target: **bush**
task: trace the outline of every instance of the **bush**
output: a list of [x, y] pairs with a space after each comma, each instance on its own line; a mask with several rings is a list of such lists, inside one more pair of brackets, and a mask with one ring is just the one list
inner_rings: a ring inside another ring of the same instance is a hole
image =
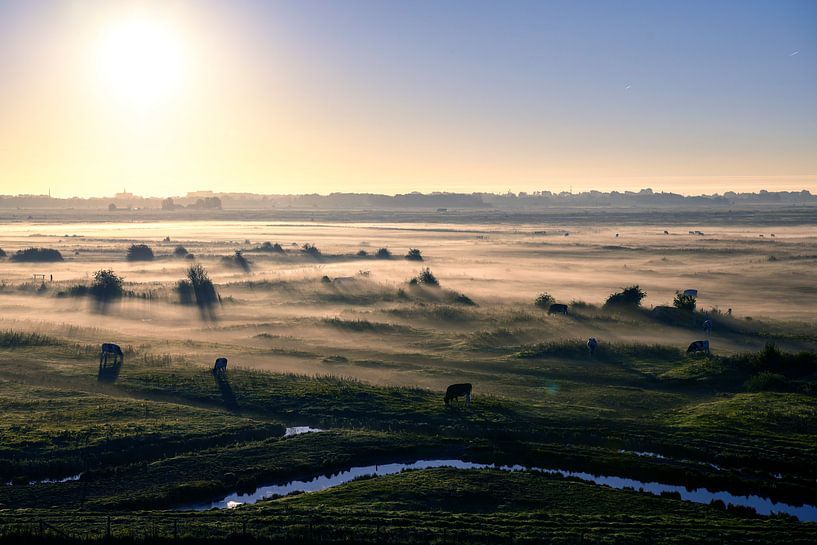
[[203, 308], [211, 306], [219, 300], [215, 288], [206, 271], [202, 265], [197, 264], [190, 267], [187, 272], [187, 277], [192, 289], [197, 305]]
[[285, 251], [282, 246], [278, 243], [272, 243], [268, 241], [262, 244], [259, 248], [260, 251], [278, 253], [284, 253]]
[[120, 297], [123, 295], [123, 279], [117, 275], [110, 269], [99, 270], [94, 273], [94, 279], [90, 291], [91, 295], [97, 299], [103, 301]]
[[321, 252], [314, 244], [306, 243], [302, 247], [302, 252], [310, 256], [316, 258], [321, 257]]
[[426, 268], [421, 271], [417, 278], [417, 281], [422, 284], [428, 286], [435, 287], [439, 287], [439, 281], [430, 270], [429, 268]]
[[0, 258], [2, 258], [6, 257], [7, 254], [6, 253], [1, 247], [0, 250]]
[[58, 262], [63, 261], [63, 257], [59, 251], [55, 249], [43, 248], [31, 248], [19, 250], [11, 257], [11, 260], [17, 262]]
[[173, 255], [178, 258], [182, 258], [186, 257], [189, 253], [183, 246], [179, 245], [180, 246], [176, 246], [173, 252]]
[[609, 296], [605, 303], [605, 307], [639, 307], [641, 303], [642, 299], [646, 297], [646, 293], [637, 285], [624, 288], [621, 292], [614, 293]]
[[535, 306], [539, 308], [545, 309], [549, 308], [551, 304], [555, 303], [555, 298], [546, 292], [544, 292], [537, 296], [534, 302]]
[[154, 259], [154, 254], [151, 248], [145, 244], [132, 244], [128, 249], [126, 257], [128, 261], [149, 261]]
[[183, 304], [194, 304], [194, 292], [192, 284], [187, 280], [179, 280], [176, 286], [176, 290], [179, 296], [180, 302]]
[[673, 301], [673, 306], [678, 309], [683, 310], [690, 311], [694, 311], [696, 308], [696, 298], [693, 296], [684, 294], [683, 292], [677, 292]]
[[362, 249], [358, 251], [356, 255], [359, 257], [364, 257], [368, 256], [368, 252], [365, 250]]
[[420, 250], [415, 248], [411, 248], [408, 252], [405, 257], [407, 260], [418, 261], [423, 261], [423, 258]]
[[786, 377], [780, 374], [764, 371], [749, 378], [744, 385], [746, 390], [751, 392], [770, 391], [786, 391], [790, 389]]
[[245, 258], [240, 250], [236, 250], [233, 256], [227, 256], [222, 258], [222, 261], [225, 265], [239, 268], [245, 272], [249, 272], [251, 268], [250, 262]]
[[392, 255], [390, 251], [386, 248], [381, 248], [376, 251], [375, 256], [376, 258], [383, 259], [388, 259], [392, 257]]

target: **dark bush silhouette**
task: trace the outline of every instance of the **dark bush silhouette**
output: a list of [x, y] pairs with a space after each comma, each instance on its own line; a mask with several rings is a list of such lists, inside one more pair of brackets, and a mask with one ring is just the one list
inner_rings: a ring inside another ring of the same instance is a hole
[[471, 298], [464, 294], [458, 293], [452, 297], [452, 302], [459, 304], [470, 306], [476, 306], [476, 304]]
[[145, 244], [132, 244], [128, 249], [126, 257], [127, 261], [149, 261], [154, 259], [154, 254], [151, 248]]
[[420, 250], [415, 248], [411, 248], [408, 252], [405, 257], [407, 260], [418, 261], [423, 261], [423, 258]]
[[683, 292], [677, 292], [673, 301], [673, 306], [676, 308], [681, 310], [694, 311], [696, 307], [696, 298], [693, 296], [684, 294]]
[[439, 281], [430, 270], [429, 268], [424, 268], [418, 276], [417, 279], [418, 282], [426, 286], [437, 287], [439, 286]]
[[1, 248], [0, 249], [0, 258], [3, 258], [7, 256], [6, 252]]
[[784, 375], [767, 371], [763, 371], [749, 378], [744, 385], [747, 390], [752, 392], [767, 391], [774, 391], [783, 392], [792, 389]]
[[55, 249], [43, 248], [33, 248], [19, 250], [13, 255], [11, 257], [11, 261], [20, 262], [58, 262], [63, 261], [63, 257], [59, 251]]
[[622, 291], [610, 295], [605, 303], [605, 307], [639, 307], [643, 298], [646, 297], [646, 293], [637, 285], [624, 288]]
[[233, 256], [222, 257], [222, 261], [225, 265], [239, 268], [245, 272], [249, 272], [251, 268], [250, 262], [245, 258], [240, 250], [236, 250]]
[[214, 286], [203, 266], [197, 264], [190, 267], [187, 272], [187, 280], [191, 286], [196, 303], [201, 308], [208, 308], [214, 305], [219, 300]]
[[364, 257], [368, 256], [368, 252], [365, 250], [362, 249], [358, 251], [356, 255], [359, 257]]
[[321, 257], [321, 252], [314, 244], [306, 243], [302, 247], [302, 252], [310, 256], [316, 258]]
[[193, 304], [195, 301], [195, 296], [192, 284], [187, 280], [179, 280], [176, 286], [176, 290], [179, 296], [179, 299], [182, 304]]
[[390, 251], [386, 248], [381, 248], [376, 251], [375, 256], [376, 258], [383, 259], [387, 259], [391, 258], [392, 255]]
[[555, 298], [549, 294], [545, 292], [539, 294], [535, 300], [534, 303], [536, 307], [544, 309], [548, 309], [551, 304], [555, 303]]
[[94, 280], [90, 289], [90, 294], [100, 301], [107, 301], [123, 296], [123, 279], [108, 268], [104, 270], [99, 270], [94, 273]]
[[258, 249], [260, 251], [278, 253], [284, 253], [285, 251], [282, 246], [278, 243], [272, 243], [268, 241], [262, 244]]
[[186, 257], [189, 253], [183, 246], [179, 245], [174, 249], [173, 254], [175, 257], [182, 258]]

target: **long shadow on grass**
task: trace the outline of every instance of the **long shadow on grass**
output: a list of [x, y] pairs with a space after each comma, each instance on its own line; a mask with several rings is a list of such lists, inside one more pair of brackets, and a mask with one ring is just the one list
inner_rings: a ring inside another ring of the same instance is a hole
[[213, 373], [214, 380], [219, 389], [225, 407], [233, 411], [239, 412], [239, 406], [236, 397], [230, 384], [228, 378], [225, 374], [217, 373]]

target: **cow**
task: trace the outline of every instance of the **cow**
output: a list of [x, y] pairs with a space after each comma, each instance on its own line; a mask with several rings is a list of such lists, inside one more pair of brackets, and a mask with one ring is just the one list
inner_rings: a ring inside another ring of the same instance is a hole
[[224, 357], [218, 357], [215, 361], [214, 366], [212, 370], [213, 374], [223, 374], [226, 372], [228, 360]]
[[664, 230], [664, 235], [669, 235], [669, 231], [668, 230]]
[[692, 342], [688, 347], [686, 353], [688, 354], [702, 352], [709, 354], [710, 350], [709, 340], [700, 340]]
[[712, 330], [713, 324], [711, 320], [708, 319], [703, 322], [703, 329], [707, 336], [710, 336]]
[[587, 347], [591, 358], [593, 356], [596, 349], [598, 345], [598, 340], [594, 337], [590, 337], [587, 342]]
[[112, 343], [104, 343], [101, 345], [100, 360], [100, 366], [107, 365], [109, 355], [113, 355], [113, 365], [123, 364], [124, 360], [123, 352], [119, 345]]
[[568, 315], [568, 308], [566, 304], [561, 304], [555, 303], [551, 304], [548, 310], [548, 315], [555, 314], [559, 314]]
[[445, 406], [448, 406], [450, 401], [457, 399], [460, 397], [465, 396], [467, 404], [470, 406], [472, 390], [472, 384], [468, 383], [462, 383], [460, 384], [453, 384], [448, 386], [444, 399]]

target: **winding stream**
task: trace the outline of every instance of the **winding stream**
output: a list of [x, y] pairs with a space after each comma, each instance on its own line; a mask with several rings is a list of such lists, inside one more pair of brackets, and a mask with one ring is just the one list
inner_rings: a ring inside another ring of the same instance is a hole
[[295, 480], [282, 484], [270, 485], [257, 488], [253, 493], [241, 494], [234, 492], [217, 501], [203, 504], [187, 505], [179, 509], [201, 510], [233, 508], [243, 504], [253, 504], [261, 500], [277, 495], [284, 495], [296, 492], [311, 492], [323, 490], [346, 483], [363, 476], [380, 476], [398, 473], [405, 470], [447, 467], [467, 470], [482, 469], [492, 469], [504, 471], [532, 471], [569, 477], [617, 489], [632, 488], [639, 491], [656, 495], [667, 492], [678, 493], [683, 500], [704, 504], [719, 500], [728, 505], [749, 507], [762, 515], [784, 513], [795, 517], [802, 522], [817, 522], [817, 505], [808, 504], [797, 506], [771, 500], [755, 495], [741, 496], [722, 491], [711, 491], [705, 488], [689, 489], [683, 486], [641, 481], [634, 479], [554, 469], [519, 466], [499, 466], [471, 462], [455, 459], [419, 460], [412, 463], [396, 463], [355, 467], [329, 476], [321, 475], [309, 480]]

